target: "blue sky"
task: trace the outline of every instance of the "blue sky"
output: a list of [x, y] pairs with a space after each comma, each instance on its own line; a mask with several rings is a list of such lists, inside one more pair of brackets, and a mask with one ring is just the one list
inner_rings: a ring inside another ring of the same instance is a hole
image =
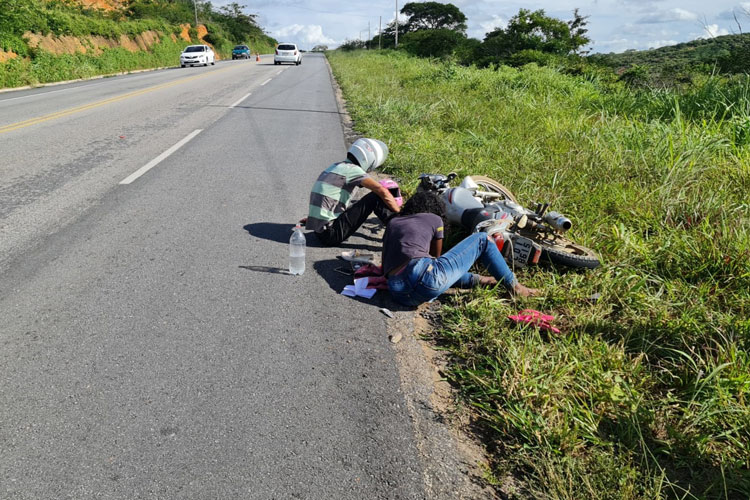
[[[621, 52], [628, 49], [647, 49], [707, 37], [750, 31], [750, 2], [715, 0], [710, 2], [694, 0], [679, 1], [669, 0], [579, 0], [538, 1], [525, 3], [494, 0], [455, 0], [451, 2], [460, 8], [468, 18], [468, 35], [480, 39], [495, 27], [502, 26], [521, 8], [545, 10], [548, 15], [567, 20], [571, 19], [573, 9], [578, 7], [583, 15], [589, 16], [589, 34], [592, 40], [591, 49], [595, 52]], [[259, 24], [278, 40], [298, 43], [302, 48], [309, 49], [318, 44], [324, 44], [332, 48], [346, 40], [367, 37], [368, 21], [371, 35], [376, 35], [380, 16], [384, 26], [394, 19], [396, 2], [376, 0], [259, 0], [248, 3], [247, 12], [258, 14]], [[399, 10], [406, 2], [399, 0]], [[214, 4], [228, 3], [220, 0]]]

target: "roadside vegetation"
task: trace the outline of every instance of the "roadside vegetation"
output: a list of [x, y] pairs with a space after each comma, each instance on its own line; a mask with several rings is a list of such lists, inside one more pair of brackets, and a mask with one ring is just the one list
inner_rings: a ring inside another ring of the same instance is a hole
[[[0, 50], [15, 56], [0, 64], [0, 88], [51, 82], [133, 70], [176, 65], [181, 51], [186, 45], [207, 42], [223, 58], [229, 58], [234, 44], [248, 44], [254, 52], [271, 53], [276, 43], [257, 25], [254, 16], [243, 13], [244, 6], [234, 3], [216, 9], [208, 2], [199, 2], [198, 20], [208, 32], [199, 39], [192, 0], [132, 0], [114, 5], [112, 10], [88, 8], [76, 2], [33, 0], [3, 0], [0, 18]], [[148, 50], [129, 50], [123, 47], [95, 49], [87, 37], [97, 36], [116, 41], [123, 36], [133, 38], [147, 31], [153, 31], [159, 34], [160, 43], [153, 44]], [[27, 33], [60, 37], [67, 36], [79, 38], [86, 50], [73, 53], [55, 54], [29, 44]], [[186, 27], [189, 40], [182, 39]]]
[[[328, 56], [359, 134], [385, 139], [391, 152], [384, 171], [401, 180], [404, 191], [414, 191], [419, 173], [482, 174], [498, 179], [527, 204], [547, 201], [574, 220], [573, 240], [599, 251], [603, 265], [595, 271], [569, 272], [548, 267], [520, 270], [520, 281], [544, 291], [543, 297], [514, 303], [495, 290], [480, 290], [443, 301], [433, 341], [452, 355], [447, 375], [477, 418], [493, 461], [486, 478], [512, 498], [599, 499], [707, 498], [728, 499], [750, 498], [750, 270], [750, 78], [697, 75], [689, 84], [668, 88], [633, 86], [611, 71], [583, 63], [513, 67], [491, 64], [488, 69], [461, 66], [455, 53], [446, 60], [421, 59], [400, 51], [333, 51]], [[555, 315], [560, 335], [515, 326], [506, 317], [528, 306]]]

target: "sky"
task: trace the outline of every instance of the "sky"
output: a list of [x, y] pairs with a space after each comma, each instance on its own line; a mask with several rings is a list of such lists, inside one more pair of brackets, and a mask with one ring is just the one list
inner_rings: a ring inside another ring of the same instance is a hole
[[[629, 49], [643, 50], [703, 38], [750, 31], [750, 3], [726, 0], [556, 0], [541, 0], [533, 2], [510, 2], [502, 0], [452, 0], [454, 4], [467, 16], [467, 35], [482, 40], [486, 33], [497, 27], [504, 27], [509, 19], [522, 8], [533, 10], [542, 9], [549, 15], [566, 21], [572, 18], [573, 9], [577, 7], [583, 15], [589, 16], [589, 35], [592, 41], [588, 48], [593, 52], [622, 52]], [[396, 1], [368, 0], [236, 0], [242, 5], [247, 5], [245, 12], [258, 15], [257, 20], [261, 27], [280, 42], [294, 42], [307, 51], [317, 45], [326, 45], [331, 49], [347, 40], [366, 39], [377, 34], [380, 18], [383, 26], [395, 19]], [[222, 0], [214, 1], [214, 6], [230, 2]], [[402, 8], [406, 0], [398, 0], [398, 9]]]

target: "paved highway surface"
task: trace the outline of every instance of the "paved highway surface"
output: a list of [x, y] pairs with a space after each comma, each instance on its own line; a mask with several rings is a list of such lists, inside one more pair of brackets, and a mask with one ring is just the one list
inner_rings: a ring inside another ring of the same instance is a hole
[[[215, 67], [175, 69], [0, 94], [0, 498], [457, 498], [464, 483], [449, 470], [431, 474], [436, 457], [425, 457], [403, 394], [394, 347], [387, 342], [385, 320], [375, 305], [338, 295], [348, 279], [333, 271], [339, 249], [318, 248], [308, 236], [308, 271], [301, 277], [285, 275], [290, 227], [306, 211], [308, 190], [322, 168], [346, 154], [340, 118], [325, 59], [309, 54], [300, 67], [242, 61], [218, 63]], [[367, 230], [354, 244], [378, 248]]]

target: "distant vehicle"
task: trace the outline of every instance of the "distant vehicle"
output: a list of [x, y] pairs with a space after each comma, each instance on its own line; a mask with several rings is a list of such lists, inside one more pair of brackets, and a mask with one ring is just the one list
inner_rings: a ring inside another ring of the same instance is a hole
[[277, 65], [285, 62], [297, 65], [301, 64], [302, 60], [301, 53], [295, 44], [291, 43], [280, 43], [276, 49], [274, 59], [274, 64]]
[[251, 55], [250, 48], [246, 45], [236, 45], [232, 51], [232, 59], [249, 59]]
[[184, 68], [186, 66], [202, 65], [207, 66], [208, 64], [215, 65], [215, 54], [211, 47], [207, 45], [190, 45], [184, 49], [180, 56], [180, 66]]

